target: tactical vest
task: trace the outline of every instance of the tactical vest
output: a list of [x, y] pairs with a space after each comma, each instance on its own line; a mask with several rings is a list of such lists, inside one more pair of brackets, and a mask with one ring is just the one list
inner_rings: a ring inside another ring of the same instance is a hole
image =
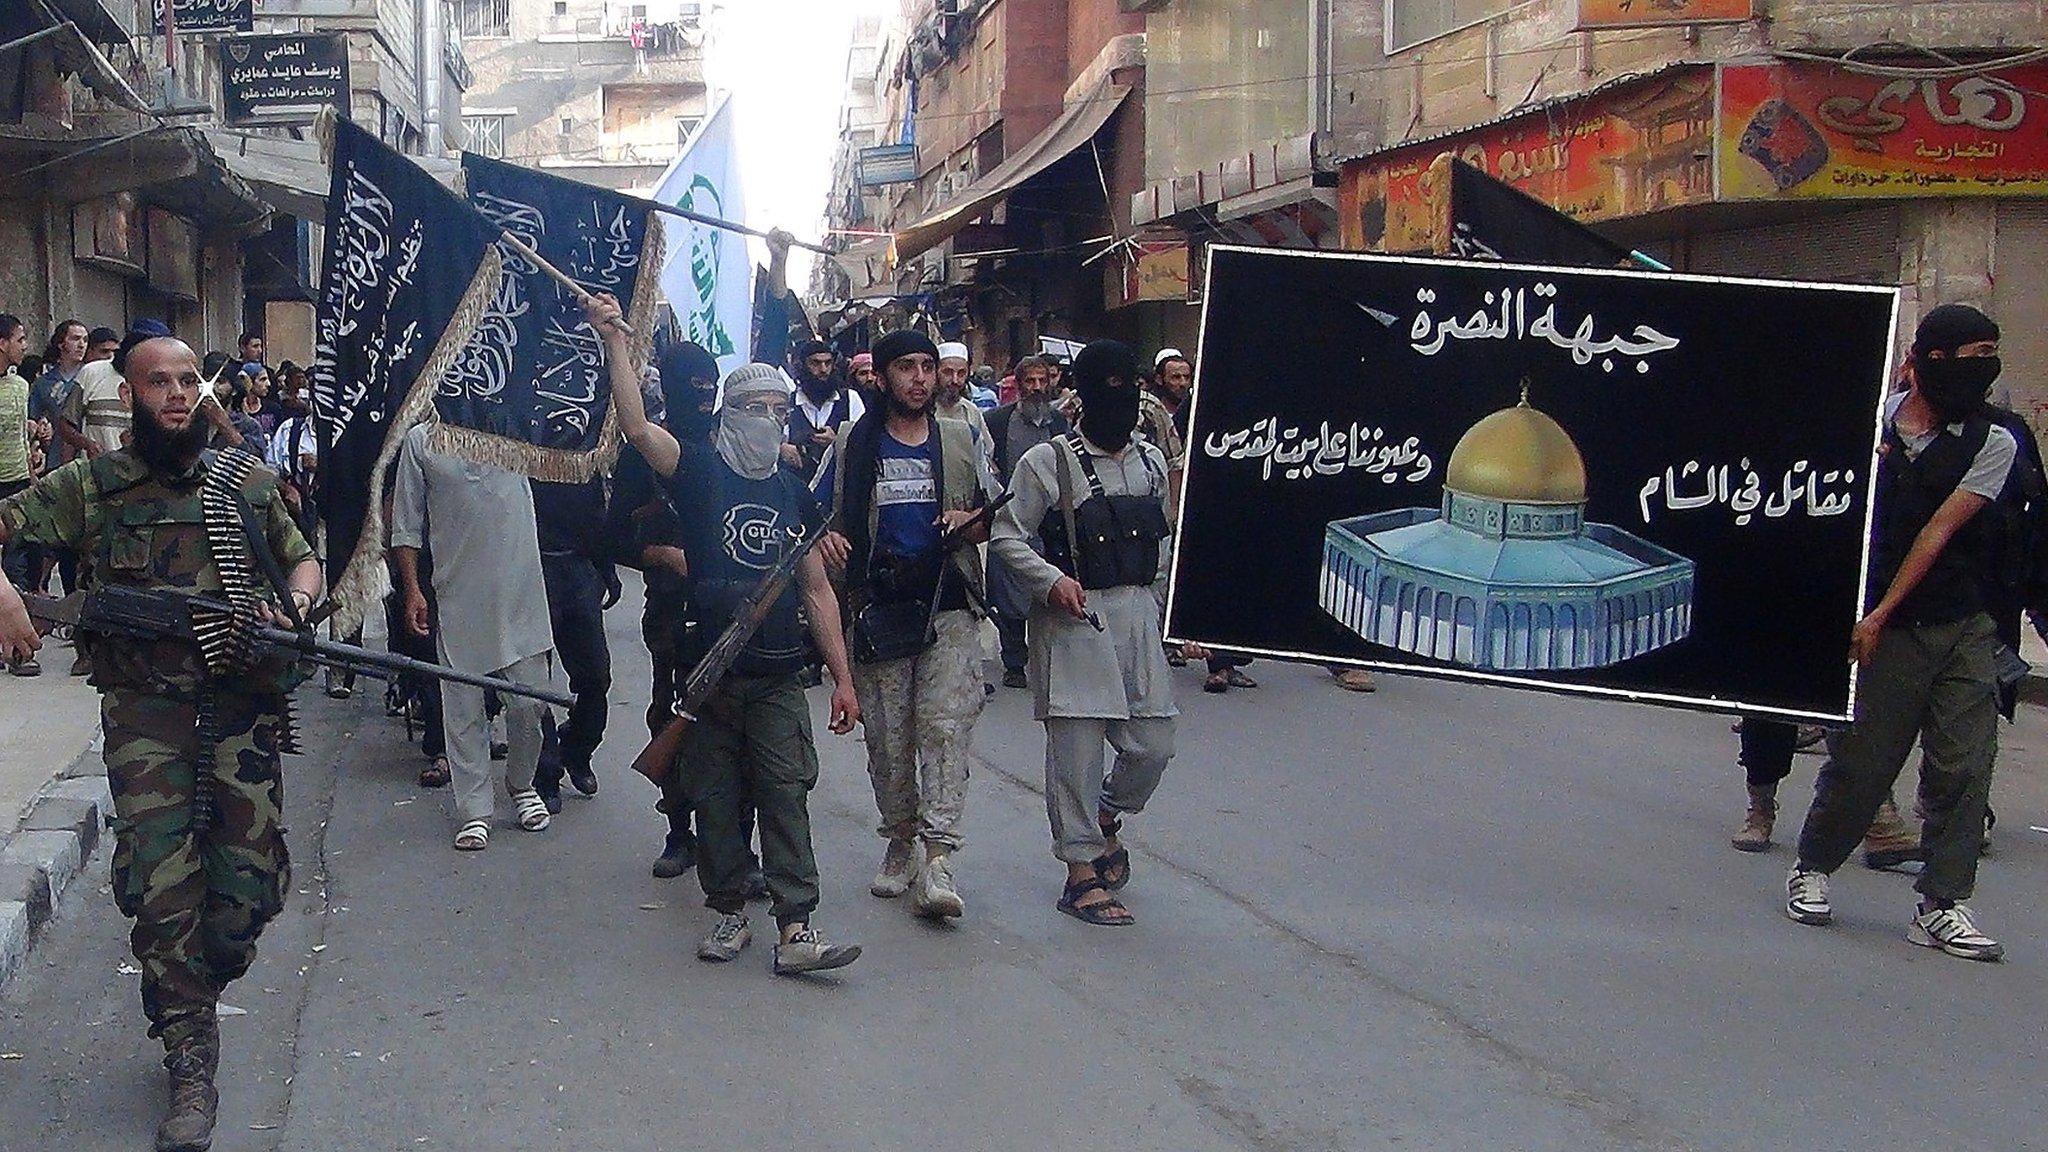
[[[1941, 506], [1955, 492], [1989, 437], [1991, 425], [1982, 415], [1969, 417], [1959, 435], [1942, 426], [1917, 458], [1910, 459], [1897, 429], [1887, 426], [1883, 441], [1885, 450], [1879, 464], [1871, 600], [1881, 599], [1917, 538]], [[1987, 610], [1986, 584], [1996, 565], [1998, 544], [1993, 517], [1982, 511], [1957, 532], [1891, 618], [1897, 624], [1915, 626], [1950, 623]]]
[[[1091, 456], [1077, 433], [1055, 441], [1060, 497], [1039, 528], [1047, 560], [1089, 590], [1129, 586], [1151, 586], [1157, 578], [1161, 542], [1171, 535], [1164, 511], [1163, 476], [1156, 473], [1150, 459], [1138, 446], [1150, 486], [1146, 494], [1107, 495]], [[1088, 490], [1087, 498], [1076, 505], [1069, 472], [1079, 469]]]
[[[96, 497], [86, 509], [86, 535], [93, 561], [90, 576], [91, 585], [179, 590], [216, 598], [230, 598], [231, 588], [217, 563], [207, 527], [203, 496], [203, 469], [179, 483], [160, 476], [129, 450], [103, 454], [87, 465]], [[146, 642], [117, 638], [97, 638], [90, 643], [95, 687], [140, 689], [188, 698], [207, 680], [207, 669], [198, 646], [175, 640]], [[232, 691], [285, 692], [305, 678], [288, 666], [272, 664], [256, 667], [222, 685]], [[238, 493], [249, 509], [266, 508], [277, 493], [277, 478], [267, 468], [253, 467], [242, 480]], [[241, 589], [260, 585], [262, 580], [242, 560], [230, 575]], [[219, 466], [213, 453], [202, 456], [202, 469]]]

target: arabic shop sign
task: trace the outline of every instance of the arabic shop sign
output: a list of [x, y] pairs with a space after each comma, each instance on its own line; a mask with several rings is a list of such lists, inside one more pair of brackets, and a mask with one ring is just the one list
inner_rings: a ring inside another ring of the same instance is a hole
[[1581, 221], [1605, 220], [1709, 201], [1713, 198], [1712, 148], [1714, 111], [1712, 71], [1705, 67], [1683, 70], [1554, 107], [1544, 108], [1451, 138], [1396, 149], [1347, 165], [1339, 183], [1345, 247], [1395, 253], [1430, 252], [1449, 203], [1449, 182], [1430, 169], [1439, 156], [1449, 155]]
[[857, 183], [864, 188], [879, 187], [899, 183], [915, 182], [918, 178], [917, 149], [915, 143], [866, 147], [860, 150], [857, 157]]
[[343, 117], [350, 115], [349, 78], [346, 39], [342, 34], [320, 35], [268, 35], [224, 38], [220, 45], [225, 123], [236, 126], [312, 123], [323, 109], [332, 107]]
[[1578, 29], [1587, 30], [1745, 22], [1753, 17], [1755, 0], [1579, 0]]
[[[172, 13], [176, 31], [183, 33], [212, 32], [248, 32], [254, 28], [254, 0], [172, 0]], [[151, 0], [151, 29], [139, 31], [149, 34], [161, 29], [165, 23], [164, 0]]]
[[1944, 196], [2048, 196], [2048, 76], [2048, 65], [2036, 65], [1970, 76], [1924, 79], [1871, 77], [1824, 64], [1724, 66], [1721, 77], [1720, 185], [1723, 199], [1806, 198], [1894, 198]]

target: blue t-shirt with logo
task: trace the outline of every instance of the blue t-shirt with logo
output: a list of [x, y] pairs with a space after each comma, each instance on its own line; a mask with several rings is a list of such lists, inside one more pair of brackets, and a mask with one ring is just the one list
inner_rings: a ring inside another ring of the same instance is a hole
[[907, 446], [885, 431], [879, 439], [875, 495], [876, 520], [875, 552], [905, 559], [920, 558], [936, 553], [940, 545], [940, 530], [936, 524], [940, 511], [934, 464], [937, 436], [918, 446]]

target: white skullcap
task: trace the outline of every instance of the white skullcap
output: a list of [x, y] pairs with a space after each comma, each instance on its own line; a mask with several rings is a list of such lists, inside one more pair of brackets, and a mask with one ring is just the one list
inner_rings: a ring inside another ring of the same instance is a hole
[[1187, 359], [1178, 348], [1164, 348], [1155, 356], [1154, 367], [1159, 368], [1167, 359], [1174, 358]]
[[952, 359], [967, 361], [971, 359], [969, 350], [964, 343], [954, 342], [940, 343], [937, 348], [937, 358], [941, 361]]

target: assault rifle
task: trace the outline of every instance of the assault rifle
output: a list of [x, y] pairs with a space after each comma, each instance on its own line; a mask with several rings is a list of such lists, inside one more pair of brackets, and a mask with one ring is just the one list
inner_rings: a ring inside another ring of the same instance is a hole
[[312, 631], [277, 628], [235, 614], [227, 602], [171, 590], [109, 586], [90, 592], [78, 592], [61, 599], [39, 593], [23, 592], [24, 603], [39, 632], [74, 630], [90, 634], [147, 641], [180, 640], [202, 645], [209, 641], [194, 624], [193, 611], [218, 619], [234, 618], [235, 644], [247, 644], [250, 657], [303, 661], [374, 677], [413, 674], [531, 698], [564, 708], [574, 705], [574, 695], [548, 688], [536, 687], [322, 638]]
[[[696, 713], [713, 694], [777, 602], [787, 590], [805, 556], [814, 549], [824, 535], [823, 527], [807, 534], [785, 553], [780, 562], [762, 577], [739, 606], [732, 621], [688, 676], [675, 715], [633, 761], [631, 767], [659, 787], [665, 787], [685, 740], [697, 720]], [[967, 534], [990, 522], [997, 511], [1010, 500], [1008, 492], [978, 510], [976, 516], [943, 534], [940, 547], [948, 553], [961, 545]]]
[[675, 705], [675, 714], [634, 760], [630, 766], [660, 788], [666, 786], [684, 742], [696, 721], [696, 712], [707, 702], [794, 579], [800, 564], [822, 539], [826, 531], [822, 526], [801, 536], [786, 550], [776, 566], [764, 574], [735, 611], [733, 619], [686, 679], [681, 700]]

